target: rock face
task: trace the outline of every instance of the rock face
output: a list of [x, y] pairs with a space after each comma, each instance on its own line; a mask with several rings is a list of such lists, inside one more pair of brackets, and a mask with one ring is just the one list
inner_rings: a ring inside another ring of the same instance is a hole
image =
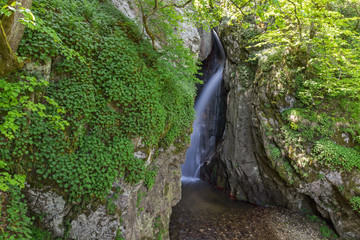
[[290, 86], [294, 79], [288, 78], [286, 83], [281, 83], [279, 75], [287, 72], [285, 64], [271, 65], [271, 60], [264, 57], [258, 62], [247, 61], [259, 48], [252, 51], [247, 48], [250, 37], [258, 31], [253, 29], [244, 30], [234, 26], [227, 26], [221, 29], [221, 39], [227, 54], [227, 58], [224, 81], [228, 91], [227, 102], [226, 127], [221, 145], [218, 149], [216, 156], [203, 167], [202, 174], [207, 180], [223, 189], [234, 198], [264, 205], [271, 204], [304, 211], [313, 214], [319, 214], [323, 217], [330, 220], [338, 233], [343, 237], [354, 239], [360, 239], [360, 214], [353, 211], [349, 202], [350, 198], [356, 194], [360, 181], [360, 175], [358, 171], [348, 172], [333, 170], [316, 162], [310, 153], [309, 146], [298, 147], [289, 143], [286, 131], [282, 128], [285, 124], [281, 116], [281, 112], [293, 106], [295, 102], [294, 91]]
[[[199, 60], [204, 61], [210, 53], [212, 49], [212, 41], [211, 32], [196, 28], [196, 27], [185, 22], [180, 24], [180, 29], [174, 29], [174, 31], [178, 31], [180, 35], [180, 38], [184, 41], [184, 45], [188, 48], [194, 53], [195, 53]], [[140, 12], [133, 0], [112, 0], [113, 4], [126, 16], [138, 23], [141, 23], [141, 17]], [[178, 9], [179, 14], [183, 14], [182, 9]]]
[[[109, 240], [118, 239], [134, 240], [139, 239], [169, 239], [168, 229], [172, 207], [180, 201], [181, 195], [181, 170], [180, 165], [184, 163], [186, 156], [186, 149], [180, 150], [172, 146], [165, 150], [159, 149], [148, 150], [144, 151], [140, 141], [134, 141], [135, 151], [134, 156], [141, 159], [146, 159], [148, 164], [154, 165], [158, 170], [155, 183], [151, 189], [147, 189], [144, 183], [133, 185], [127, 183], [120, 179], [113, 183], [112, 190], [107, 197], [106, 201], [94, 201], [90, 199], [86, 202], [71, 202], [63, 198], [64, 194], [55, 186], [46, 186], [41, 189], [28, 185], [25, 192], [30, 211], [38, 215], [43, 216], [41, 221], [44, 227], [58, 237], [66, 236], [70, 239], [86, 240], [93, 239]], [[211, 34], [188, 25], [182, 25], [184, 32], [181, 36], [188, 47], [203, 60], [210, 54], [212, 44]], [[139, 13], [133, 1], [119, 0], [113, 0], [114, 5], [118, 7], [126, 16], [138, 22]], [[48, 62], [43, 66], [30, 63], [25, 67], [26, 71], [36, 73], [51, 81], [50, 76], [52, 63]], [[153, 158], [155, 150], [159, 155]], [[52, 76], [52, 78], [60, 78], [60, 76]]]
[[185, 160], [186, 150], [175, 153], [175, 147], [170, 147], [165, 151], [163, 150], [156, 159], [156, 165], [159, 169], [154, 186], [149, 190], [141, 183], [134, 186], [120, 180], [114, 183], [113, 188], [114, 191], [107, 197], [113, 200], [106, 205], [99, 203], [94, 203], [86, 205], [80, 212], [77, 212], [79, 205], [70, 202], [66, 202], [61, 195], [53, 191], [51, 187], [40, 189], [31, 188], [27, 190], [27, 197], [30, 209], [37, 214], [41, 214], [45, 216], [43, 220], [47, 228], [53, 232], [55, 236], [62, 237], [66, 232], [67, 227], [65, 222], [69, 222], [71, 227], [68, 233], [68, 237], [72, 239], [84, 240], [93, 239], [112, 240], [121, 236], [128, 240], [143, 239], [154, 239], [158, 237], [162, 237], [162, 239], [168, 239], [168, 233], [171, 209], [181, 199], [181, 186], [180, 181], [181, 173], [180, 166]]
[[[144, 183], [140, 183], [136, 185], [129, 184], [120, 179], [113, 184], [112, 191], [107, 197], [106, 203], [102, 202], [98, 202], [80, 203], [70, 202], [63, 198], [63, 194], [55, 187], [47, 186], [40, 189], [34, 188], [28, 185], [26, 189], [26, 197], [29, 208], [33, 213], [43, 216], [42, 220], [42, 224], [57, 237], [67, 236], [71, 239], [86, 240], [92, 239], [111, 240], [122, 237], [128, 240], [143, 239], [153, 239], [157, 238], [168, 239], [169, 234], [168, 230], [172, 208], [181, 200], [181, 170], [180, 166], [185, 162], [186, 156], [186, 147], [181, 151], [173, 146], [166, 149], [157, 149], [158, 155], [154, 157], [155, 150], [145, 151], [140, 139], [135, 139], [133, 142], [135, 148], [134, 157], [141, 159], [146, 160], [148, 164], [152, 164], [158, 170], [155, 183], [150, 190], [146, 188]], [[32, 63], [28, 63], [25, 67], [26, 71], [34, 73], [43, 76], [45, 80], [50, 80], [51, 66], [51, 60], [44, 65], [39, 65]]]

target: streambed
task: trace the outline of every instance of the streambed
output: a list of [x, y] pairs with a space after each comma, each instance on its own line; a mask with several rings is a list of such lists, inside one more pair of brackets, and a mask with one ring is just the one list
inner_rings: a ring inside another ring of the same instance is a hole
[[245, 240], [249, 239], [264, 240], [316, 240], [324, 239], [319, 230], [320, 226], [301, 214], [277, 207], [263, 207], [257, 206], [244, 202], [234, 201], [230, 199], [222, 192], [199, 180], [195, 180], [182, 183], [182, 200], [173, 209], [170, 225], [170, 240], [199, 240], [240, 239]]

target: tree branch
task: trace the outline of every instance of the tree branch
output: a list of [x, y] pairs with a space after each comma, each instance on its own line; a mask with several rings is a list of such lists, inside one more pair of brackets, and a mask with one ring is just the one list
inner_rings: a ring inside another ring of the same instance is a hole
[[167, 8], [172, 7], [179, 8], [183, 8], [185, 7], [193, 1], [194, 0], [188, 0], [184, 3], [179, 5], [175, 3], [169, 4], [167, 4], [161, 7], [159, 7], [159, 5], [162, 1], [159, 2], [159, 0], [154, 0], [154, 6], [148, 14], [145, 14], [141, 3], [140, 1], [140, 6], [142, 14], [142, 20], [144, 27], [145, 31], [150, 38], [154, 49], [156, 50], [155, 43], [156, 38], [154, 34], [151, 30], [148, 23], [149, 18], [154, 15], [157, 11]]
[[302, 29], [300, 19], [298, 18], [297, 11], [297, 7], [295, 3], [291, 0], [286, 0], [289, 2], [294, 6], [294, 10], [295, 16], [296, 17], [299, 30], [300, 43], [301, 41], [302, 43], [303, 38], [302, 40]]
[[236, 8], [240, 10], [240, 11], [243, 15], [247, 15], [241, 10], [248, 5], [251, 1], [251, 0], [245, 3], [241, 6], [240, 6], [232, 0], [229, 1], [236, 7]]
[[[21, 12], [16, 11], [9, 16], [3, 16], [0, 20], [0, 76], [3, 76], [7, 74], [22, 68], [23, 64], [18, 61], [17, 56], [13, 53], [17, 50], [25, 28], [25, 26], [19, 22], [20, 18], [23, 17]], [[21, 5], [16, 5], [17, 11], [20, 6], [26, 8], [30, 8], [33, 0], [18, 0]], [[7, 3], [9, 6], [15, 2], [15, 0], [8, 0]]]

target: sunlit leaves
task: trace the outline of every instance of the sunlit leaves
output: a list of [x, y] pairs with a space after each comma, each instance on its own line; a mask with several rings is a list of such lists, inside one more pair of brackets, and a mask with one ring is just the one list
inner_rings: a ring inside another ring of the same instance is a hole
[[[155, 51], [136, 26], [125, 17], [110, 3], [100, 3], [94, 0], [82, 1], [56, 0], [58, 1], [39, 0], [34, 2], [33, 11], [44, 30], [34, 28], [26, 30], [18, 52], [22, 56], [43, 63], [52, 59], [52, 69], [50, 81], [38, 86], [40, 80], [32, 78], [23, 79], [24, 84], [18, 86], [14, 82], [3, 87], [17, 101], [11, 105], [16, 112], [5, 110], [10, 117], [12, 113], [21, 115], [12, 118], [17, 130], [13, 132], [14, 138], [3, 142], [0, 151], [1, 156], [9, 161], [12, 166], [20, 166], [19, 171], [31, 169], [36, 173], [37, 181], [47, 179], [61, 187], [68, 198], [77, 199], [93, 197], [104, 198], [115, 180], [120, 177], [133, 184], [143, 180], [149, 188], [154, 182], [155, 170], [146, 165], [146, 161], [134, 157], [132, 139], [141, 137], [146, 148], [157, 146], [159, 143], [170, 144], [187, 134], [194, 116], [193, 104], [195, 95], [195, 87], [197, 66], [192, 53], [183, 46], [183, 42], [176, 36], [167, 36], [166, 43], [160, 51]], [[61, 128], [52, 125], [65, 120], [68, 124]], [[163, 16], [171, 14], [171, 9], [163, 9]], [[178, 21], [180, 17], [174, 16], [174, 22]], [[26, 103], [21, 104], [22, 96]]]
[[[48, 84], [48, 82], [44, 80], [39, 80], [34, 77], [20, 75], [18, 82], [12, 82], [5, 78], [0, 79], [1, 98], [0, 101], [0, 111], [4, 113], [3, 121], [0, 122], [0, 132], [8, 138], [11, 139], [15, 137], [14, 134], [18, 133], [19, 127], [16, 123], [16, 119], [21, 118], [25, 116], [29, 116], [33, 113], [37, 113], [41, 116], [50, 120], [58, 127], [64, 129], [68, 122], [62, 120], [59, 116], [56, 117], [45, 113], [46, 107], [41, 102], [36, 102], [30, 98], [30, 95], [36, 92], [43, 90]], [[57, 108], [59, 112], [65, 112], [53, 99], [46, 97], [49, 103]]]

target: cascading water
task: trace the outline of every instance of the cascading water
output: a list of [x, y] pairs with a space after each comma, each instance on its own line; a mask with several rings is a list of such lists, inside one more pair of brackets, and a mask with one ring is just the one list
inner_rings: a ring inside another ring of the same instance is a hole
[[181, 166], [182, 172], [182, 181], [191, 181], [199, 179], [199, 171], [201, 164], [213, 154], [216, 146], [217, 126], [219, 120], [221, 85], [225, 61], [225, 52], [217, 35], [214, 30], [213, 32], [215, 53], [216, 55], [213, 61], [212, 74], [210, 74], [209, 79], [201, 91], [195, 105], [196, 114], [196, 118], [193, 124], [193, 132], [191, 136], [191, 145], [186, 154], [186, 162]]

